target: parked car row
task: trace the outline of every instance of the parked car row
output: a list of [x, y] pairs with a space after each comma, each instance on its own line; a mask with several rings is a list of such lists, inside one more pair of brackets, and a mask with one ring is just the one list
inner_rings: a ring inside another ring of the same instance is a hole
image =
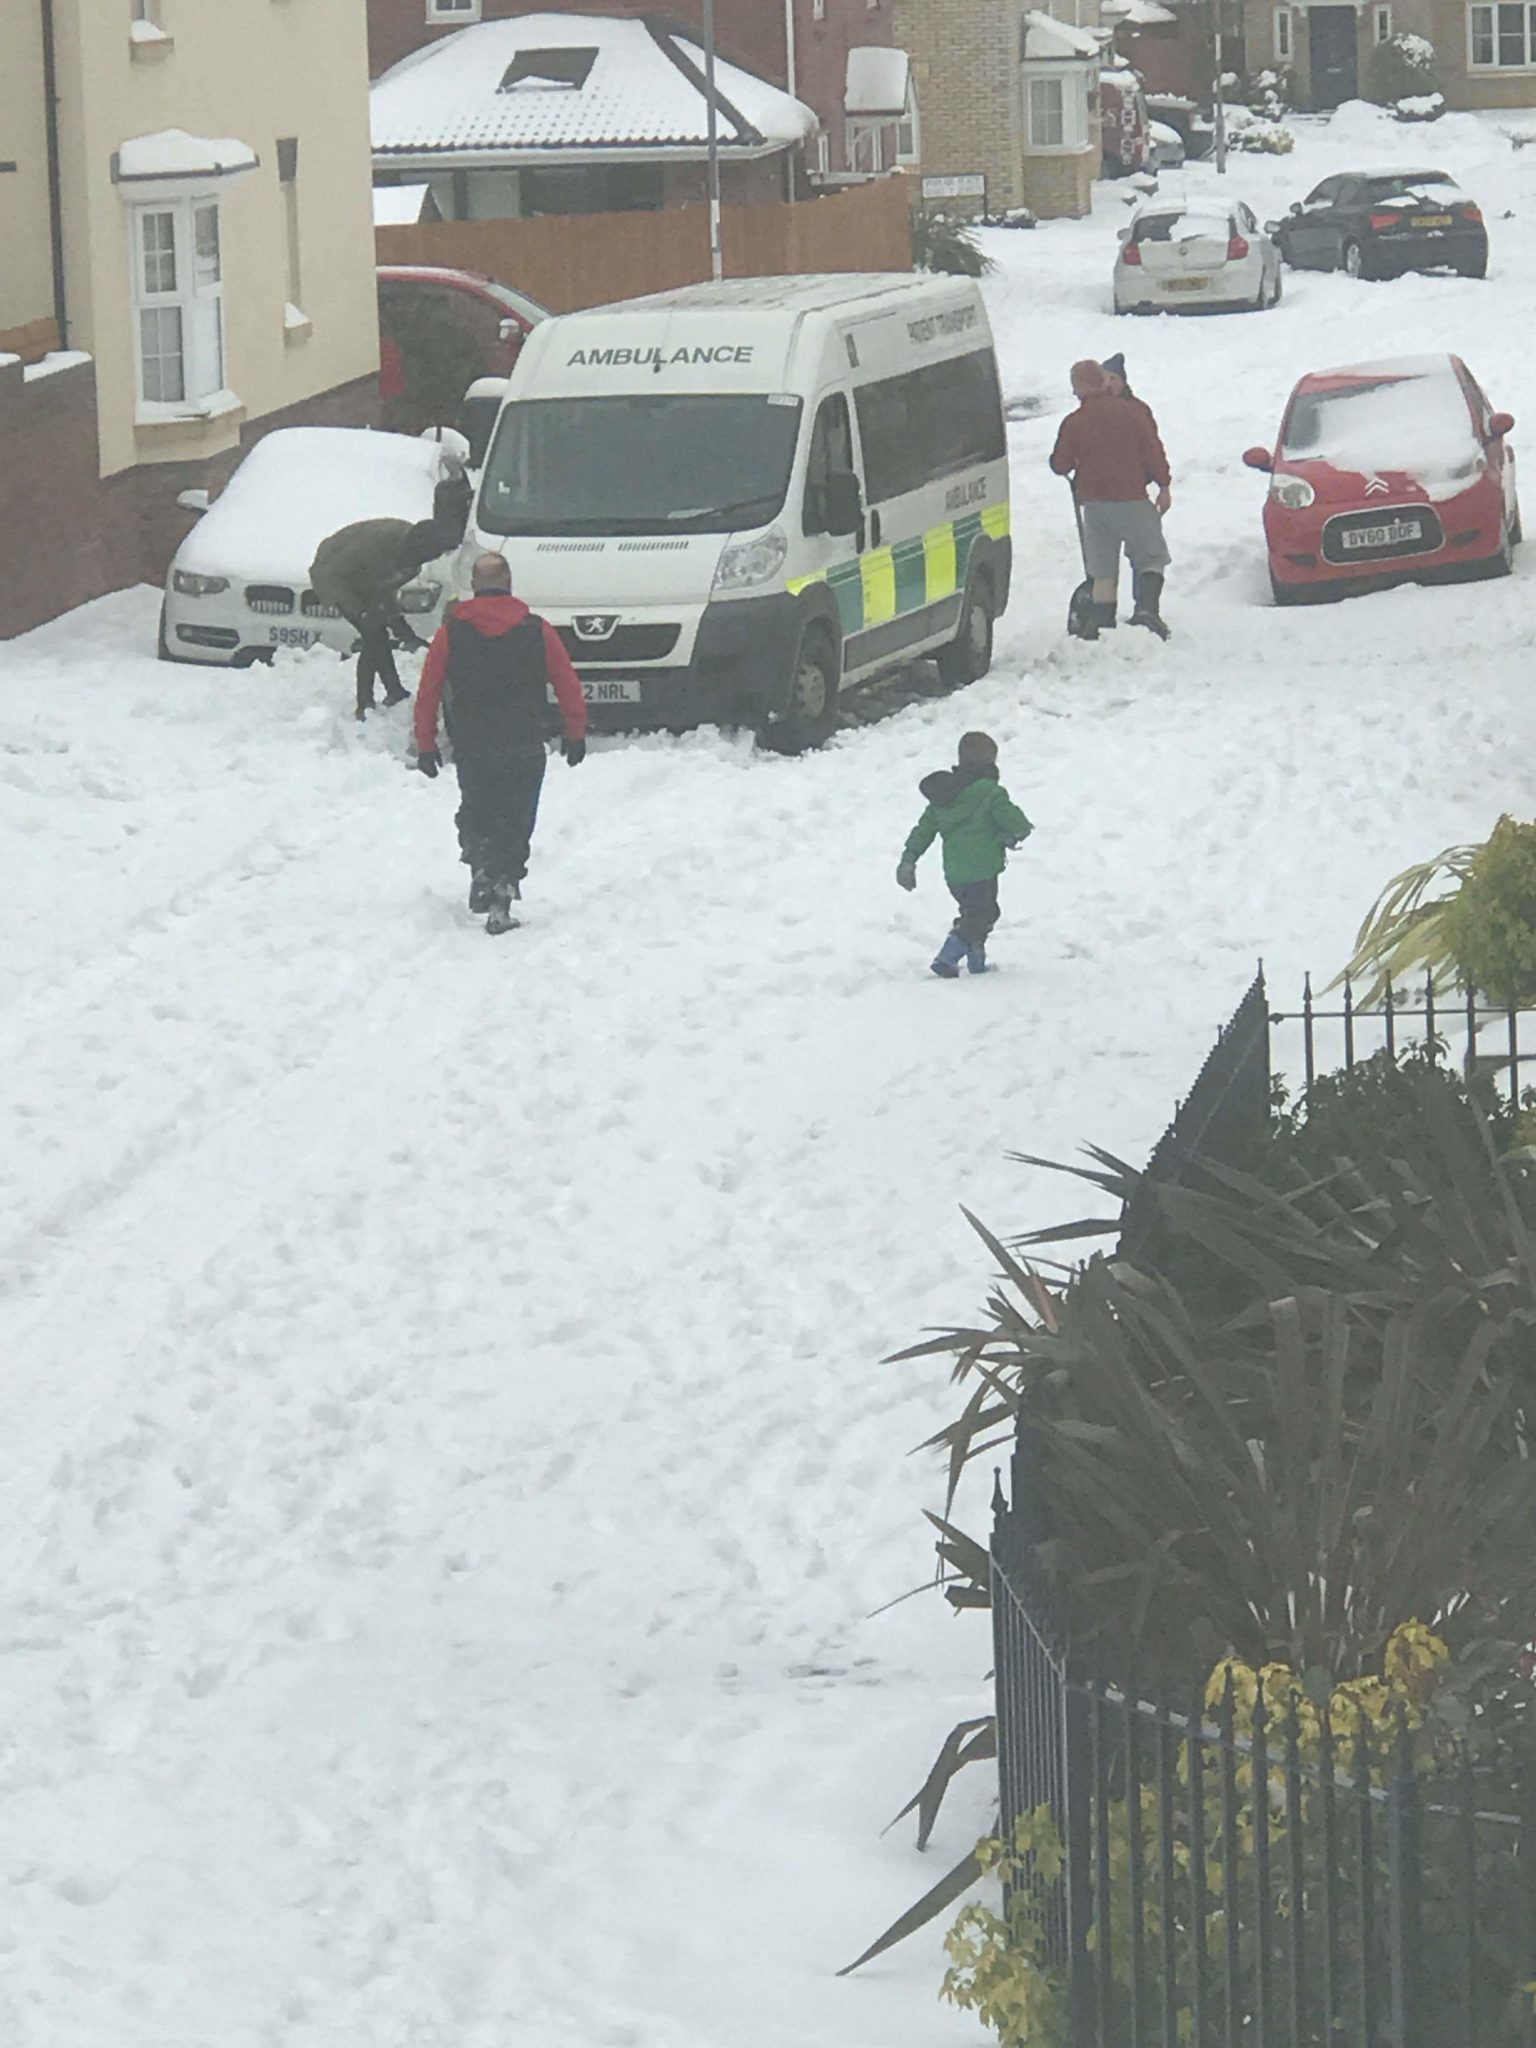
[[1355, 279], [1386, 279], [1414, 271], [1449, 269], [1469, 279], [1486, 276], [1489, 244], [1481, 209], [1446, 173], [1431, 170], [1345, 173], [1324, 180], [1282, 219], [1260, 225], [1247, 204], [1206, 195], [1189, 198], [1160, 192], [1144, 200], [1122, 230], [1112, 281], [1116, 313], [1264, 310], [1280, 301], [1280, 266], [1341, 271]]

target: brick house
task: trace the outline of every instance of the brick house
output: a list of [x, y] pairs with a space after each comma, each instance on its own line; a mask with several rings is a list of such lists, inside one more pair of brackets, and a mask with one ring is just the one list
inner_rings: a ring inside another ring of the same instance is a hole
[[364, 422], [377, 406], [378, 339], [370, 209], [365, 46], [361, 19], [348, 8], [251, 7], [248, 0], [142, 0], [110, 8], [98, 0], [8, 5], [0, 80], [0, 204], [6, 209], [6, 262], [0, 266], [0, 527], [6, 534], [6, 575], [0, 579], [0, 638], [20, 632], [89, 598], [143, 579], [158, 583], [191, 518], [176, 502], [187, 487], [218, 488], [251, 442], [276, 425]]
[[1098, 75], [1110, 31], [1099, 26], [1097, 0], [1082, 0], [1070, 21], [1019, 0], [894, 0], [896, 41], [911, 55], [916, 99], [922, 120], [921, 164], [925, 175], [985, 176], [990, 210], [1027, 206], [1042, 217], [1081, 217], [1090, 210], [1092, 185], [1100, 170]]
[[[909, 105], [898, 111], [905, 132], [896, 136], [897, 115], [880, 108], [880, 119], [856, 105], [849, 113], [850, 55], [857, 50], [892, 47], [895, 0], [715, 0], [718, 55], [802, 100], [817, 116], [821, 132], [813, 147], [813, 167], [831, 179], [857, 172], [871, 161], [870, 126], [890, 130], [879, 137], [880, 168], [916, 157], [915, 123]], [[375, 78], [408, 54], [463, 26], [541, 11], [541, 0], [367, 0], [370, 68]], [[563, 0], [561, 12], [621, 18], [649, 16], [697, 38], [702, 34], [703, 0]]]
[[1468, 110], [1536, 105], [1536, 10], [1492, 0], [1360, 0], [1360, 4], [1303, 6], [1291, 0], [1243, 0], [1241, 19], [1249, 69], [1269, 68], [1290, 75], [1289, 97], [1300, 107], [1324, 110], [1367, 92], [1372, 47], [1404, 33], [1427, 39], [1435, 51], [1435, 86], [1450, 108]]

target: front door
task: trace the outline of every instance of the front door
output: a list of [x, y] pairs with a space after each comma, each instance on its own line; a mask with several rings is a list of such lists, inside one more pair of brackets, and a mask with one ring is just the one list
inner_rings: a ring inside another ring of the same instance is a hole
[[1353, 6], [1313, 6], [1309, 16], [1311, 99], [1313, 110], [1328, 111], [1358, 96], [1357, 16]]

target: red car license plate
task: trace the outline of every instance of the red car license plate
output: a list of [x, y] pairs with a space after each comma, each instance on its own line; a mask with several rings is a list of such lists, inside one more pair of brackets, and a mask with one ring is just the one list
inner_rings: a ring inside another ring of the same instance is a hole
[[1383, 524], [1343, 531], [1340, 536], [1345, 551], [1394, 546], [1423, 537], [1421, 525], [1417, 519], [1401, 519]]

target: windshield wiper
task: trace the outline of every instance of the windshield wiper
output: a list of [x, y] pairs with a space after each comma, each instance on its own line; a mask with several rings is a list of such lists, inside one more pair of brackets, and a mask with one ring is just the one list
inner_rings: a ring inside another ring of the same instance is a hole
[[664, 517], [673, 522], [701, 519], [729, 519], [748, 512], [755, 506], [773, 503], [770, 494], [766, 492], [719, 506], [682, 509], [669, 512]]

